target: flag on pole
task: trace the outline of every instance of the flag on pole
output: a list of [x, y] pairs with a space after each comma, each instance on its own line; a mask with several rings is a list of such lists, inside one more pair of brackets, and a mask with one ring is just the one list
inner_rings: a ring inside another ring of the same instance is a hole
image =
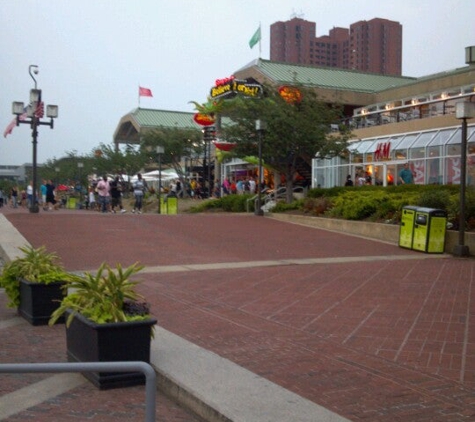
[[40, 102], [36, 104], [35, 117], [39, 118], [43, 118], [44, 116], [44, 102], [40, 101], [42, 102]]
[[152, 92], [150, 89], [141, 87], [139, 85], [139, 98], [140, 96], [147, 97], [153, 97]]
[[[3, 133], [4, 138], [5, 138], [10, 134], [12, 133], [13, 129], [17, 124], [17, 119], [16, 117], [8, 124]], [[22, 121], [26, 119], [27, 115], [27, 108], [29, 106], [26, 106], [26, 107], [24, 107], [23, 112], [19, 117], [19, 121], [20, 119]]]
[[260, 25], [252, 37], [249, 42], [249, 45], [251, 49], [261, 40], [261, 28]]

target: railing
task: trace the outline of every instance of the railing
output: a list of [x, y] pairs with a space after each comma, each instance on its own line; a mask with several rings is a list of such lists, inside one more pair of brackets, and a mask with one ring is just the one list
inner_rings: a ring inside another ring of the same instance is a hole
[[[286, 198], [287, 188], [285, 187], [281, 187], [276, 190], [273, 190], [265, 194], [262, 199], [262, 206], [265, 207], [269, 202], [274, 201], [281, 199]], [[254, 209], [258, 209], [257, 208], [258, 195], [254, 195], [254, 196], [248, 199], [246, 205], [246, 212], [250, 213], [249, 205], [251, 201], [254, 201]], [[301, 186], [297, 186], [292, 189], [292, 193], [298, 193], [305, 194], [306, 188]]]
[[156, 394], [156, 373], [150, 364], [139, 361], [131, 362], [95, 362], [61, 363], [39, 363], [17, 364], [0, 364], [0, 373], [41, 373], [74, 372], [89, 372], [93, 371], [110, 372], [142, 372], [146, 378], [146, 399], [145, 422], [155, 422]]

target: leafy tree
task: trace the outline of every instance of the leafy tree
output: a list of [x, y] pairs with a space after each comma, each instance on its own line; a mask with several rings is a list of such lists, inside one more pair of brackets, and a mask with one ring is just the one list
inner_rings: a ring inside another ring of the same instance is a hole
[[101, 145], [93, 150], [91, 164], [96, 169], [95, 173], [100, 174], [123, 174], [132, 175], [140, 170], [146, 162], [147, 158], [146, 154], [142, 151], [128, 144], [123, 151], [115, 148], [115, 145], [111, 145], [99, 144]]
[[156, 159], [156, 147], [160, 146], [164, 148], [164, 153], [161, 158], [163, 164], [170, 165], [179, 176], [183, 186], [185, 186], [185, 179], [181, 163], [182, 157], [188, 157], [192, 158], [201, 157], [204, 148], [202, 132], [198, 129], [159, 128], [149, 132], [145, 135], [141, 146], [141, 150], [149, 154], [151, 160]]
[[282, 97], [274, 86], [266, 85], [263, 97], [258, 99], [253, 99], [237, 97], [224, 103], [221, 115], [229, 118], [234, 123], [222, 128], [221, 135], [225, 137], [227, 141], [236, 143], [237, 147], [233, 152], [240, 156], [258, 155], [258, 139], [256, 135], [255, 120], [260, 119], [266, 122], [267, 128], [262, 139], [262, 155], [264, 163], [285, 175], [287, 191], [287, 202], [292, 202], [292, 184], [298, 160], [303, 160], [311, 166], [312, 159], [318, 154], [325, 157], [337, 155], [345, 150], [349, 134], [343, 127], [342, 132], [332, 133], [330, 129], [332, 124], [339, 121], [342, 116], [342, 107], [337, 105], [329, 105], [321, 100], [312, 89], [302, 86], [298, 86], [301, 96], [300, 101], [289, 102]]

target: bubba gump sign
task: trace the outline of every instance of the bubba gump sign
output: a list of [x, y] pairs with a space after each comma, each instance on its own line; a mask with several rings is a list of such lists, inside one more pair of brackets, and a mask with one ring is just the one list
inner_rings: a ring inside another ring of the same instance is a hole
[[217, 79], [215, 82], [216, 85], [211, 89], [210, 94], [211, 98], [215, 99], [219, 98], [228, 97], [233, 97], [236, 95], [241, 95], [246, 97], [255, 98], [259, 97], [262, 92], [262, 86], [252, 79], [240, 80], [235, 79], [233, 76], [227, 78], [221, 79]]

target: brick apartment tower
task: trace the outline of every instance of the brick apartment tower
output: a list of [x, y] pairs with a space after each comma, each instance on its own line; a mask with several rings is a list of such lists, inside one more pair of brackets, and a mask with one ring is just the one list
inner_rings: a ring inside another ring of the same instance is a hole
[[270, 26], [270, 60], [289, 63], [350, 69], [371, 73], [400, 76], [402, 71], [402, 26], [397, 22], [376, 18], [369, 21], [360, 21], [351, 25], [349, 29], [335, 27], [329, 31], [329, 35], [316, 37], [316, 23], [299, 18], [294, 18], [285, 22], [276, 22]]

